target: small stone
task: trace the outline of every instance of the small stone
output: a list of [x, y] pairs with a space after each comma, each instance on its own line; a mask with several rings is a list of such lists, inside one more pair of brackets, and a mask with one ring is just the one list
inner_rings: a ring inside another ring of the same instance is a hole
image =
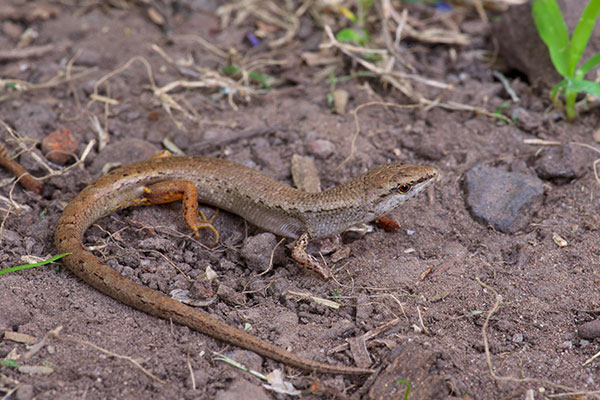
[[313, 155], [323, 159], [327, 158], [332, 155], [335, 151], [336, 147], [331, 141], [321, 139], [317, 139], [309, 143], [308, 152]]
[[573, 347], [573, 342], [571, 341], [565, 341], [559, 346], [563, 349], [567, 350], [571, 350]]
[[216, 280], [209, 280], [202, 278], [194, 281], [189, 290], [190, 298], [197, 300], [204, 300], [209, 299], [214, 296], [217, 292], [219, 287], [219, 282]]
[[346, 113], [346, 109], [349, 97], [349, 96], [348, 92], [344, 90], [338, 89], [333, 92], [333, 96], [335, 109], [335, 112], [340, 115], [344, 115]]
[[541, 179], [549, 179], [560, 182], [580, 178], [589, 166], [587, 151], [580, 146], [572, 144], [566, 144], [566, 145], [546, 147], [537, 156], [534, 162], [534, 167], [536, 172]]
[[558, 234], [559, 233], [553, 232], [552, 235], [552, 239], [557, 246], [560, 247], [566, 247], [568, 244], [569, 243]]
[[36, 365], [32, 366], [28, 365], [22, 365], [17, 368], [19, 372], [28, 374], [33, 375], [49, 375], [54, 372], [54, 368], [53, 368], [46, 366], [40, 366]]
[[29, 400], [33, 399], [35, 394], [33, 385], [29, 384], [23, 384], [21, 385], [20, 385], [16, 392], [16, 397], [15, 395], [16, 400]]
[[63, 129], [61, 130], [56, 130], [45, 137], [42, 141], [42, 151], [48, 160], [56, 164], [61, 165], [67, 164], [76, 153], [79, 145], [71, 133], [69, 129]]
[[597, 143], [600, 143], [600, 129], [596, 129], [592, 135], [593, 140]]
[[522, 343], [524, 338], [523, 335], [524, 334], [518, 333], [514, 335], [513, 334], [512, 341], [515, 343]]
[[524, 228], [529, 223], [529, 216], [541, 203], [544, 184], [537, 177], [515, 172], [508, 172], [498, 168], [476, 164], [466, 175], [466, 181], [467, 203], [474, 218], [492, 226], [497, 230], [508, 233], [514, 233]]
[[534, 132], [539, 129], [542, 124], [542, 119], [540, 114], [531, 112], [521, 107], [516, 107], [512, 114], [513, 120], [516, 120], [519, 127], [528, 132]]
[[[268, 269], [271, 259], [271, 254], [278, 243], [274, 234], [265, 232], [257, 235], [248, 237], [244, 242], [241, 251], [241, 255], [244, 259], [248, 267], [255, 271], [262, 272]], [[281, 264], [285, 263], [285, 256], [283, 246], [278, 246], [273, 257], [273, 264]]]
[[592, 321], [585, 323], [579, 327], [577, 333], [580, 338], [587, 339], [591, 340], [600, 337], [600, 318]]
[[220, 299], [227, 304], [231, 306], [237, 307], [246, 303], [246, 297], [241, 293], [236, 291], [232, 288], [224, 284], [221, 284], [218, 289], [217, 294]]

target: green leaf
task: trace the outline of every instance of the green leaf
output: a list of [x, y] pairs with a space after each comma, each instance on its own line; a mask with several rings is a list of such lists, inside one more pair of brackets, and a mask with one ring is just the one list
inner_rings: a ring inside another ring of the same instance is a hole
[[577, 92], [578, 93], [584, 92], [595, 96], [600, 98], [600, 83], [598, 83], [591, 81], [579, 79], [571, 79], [567, 88], [568, 90]]
[[338, 5], [338, 10], [347, 18], [353, 23], [357, 23], [357, 19], [358, 20], [355, 14], [350, 10], [346, 7], [340, 5], [339, 7]]
[[597, 65], [600, 64], [600, 53], [598, 53], [588, 59], [576, 72], [576, 77], [583, 79], [586, 74], [593, 68]]
[[566, 79], [563, 80], [555, 85], [551, 90], [550, 94], [551, 96], [551, 98], [555, 98], [560, 90], [566, 87], [567, 86], [569, 81]]
[[336, 40], [343, 42], [353, 42], [358, 44], [362, 46], [366, 43], [367, 39], [363, 32], [359, 32], [353, 29], [349, 28], [345, 28], [341, 30], [336, 34]]
[[569, 63], [569, 76], [573, 76], [578, 63], [587, 45], [590, 36], [593, 31], [596, 20], [600, 11], [600, 0], [590, 0], [583, 13], [573, 33], [571, 40]]
[[19, 366], [19, 365], [16, 361], [12, 360], [0, 360], [0, 365], [3, 365], [15, 368], [18, 368]]
[[55, 261], [65, 256], [71, 254], [69, 253], [65, 253], [58, 255], [46, 260], [37, 263], [17, 266], [12, 267], [0, 270], [0, 275], [9, 273], [25, 269], [32, 268], [45, 265]]
[[398, 379], [396, 382], [396, 384], [405, 384], [406, 386], [406, 388], [404, 396], [404, 400], [408, 400], [408, 397], [410, 392], [410, 388], [411, 386], [409, 381], [405, 379]]
[[269, 82], [270, 78], [268, 75], [260, 73], [254, 71], [250, 71], [248, 74], [249, 77], [254, 80], [261, 84], [264, 88], [269, 90], [272, 88], [271, 87], [268, 82]]
[[568, 31], [560, 10], [555, 0], [535, 0], [532, 5], [532, 16], [539, 34], [549, 50], [551, 59], [558, 73], [565, 77], [569, 76], [569, 36]]
[[228, 65], [230, 66], [225, 66], [221, 68], [221, 72], [224, 74], [228, 75], [232, 75], [237, 73], [239, 72], [239, 68], [233, 65]]

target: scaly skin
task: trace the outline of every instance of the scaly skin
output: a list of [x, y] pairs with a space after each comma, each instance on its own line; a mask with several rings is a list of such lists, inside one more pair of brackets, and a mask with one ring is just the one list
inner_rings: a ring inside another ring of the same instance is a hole
[[62, 259], [68, 268], [83, 280], [105, 294], [127, 305], [155, 316], [170, 320], [220, 340], [308, 372], [354, 375], [372, 374], [370, 369], [333, 365], [304, 358], [261, 340], [245, 332], [227, 325], [204, 312], [181, 303], [161, 293], [131, 281], [103, 263], [84, 248], [82, 241], [85, 230], [98, 219], [124, 207], [147, 204], [144, 195], [154, 183], [175, 180], [191, 182], [197, 187], [199, 201], [237, 214], [264, 230], [295, 239], [306, 233], [313, 239], [323, 238], [337, 234], [352, 226], [373, 220], [390, 212], [434, 181], [438, 174], [435, 168], [394, 163], [373, 170], [341, 185], [320, 193], [305, 193], [267, 177], [259, 172], [229, 161], [203, 157], [168, 157], [156, 158], [122, 167], [100, 178], [81, 192], [66, 207], [57, 225], [55, 240], [59, 253], [72, 253]]

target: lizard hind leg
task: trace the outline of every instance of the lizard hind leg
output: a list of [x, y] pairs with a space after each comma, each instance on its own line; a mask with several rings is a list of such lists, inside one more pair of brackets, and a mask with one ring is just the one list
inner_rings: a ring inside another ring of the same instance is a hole
[[321, 278], [325, 280], [329, 280], [333, 276], [328, 268], [307, 252], [307, 248], [309, 241], [309, 234], [304, 232], [298, 239], [295, 243], [292, 252], [292, 258], [301, 265], [310, 270], [318, 274]]
[[213, 247], [219, 242], [219, 232], [215, 227], [213, 223], [216, 213], [210, 220], [205, 217], [204, 213], [198, 210], [198, 193], [194, 184], [190, 181], [175, 180], [163, 181], [146, 186], [144, 196], [145, 204], [163, 204], [181, 200], [182, 204], [184, 218], [188, 226], [194, 233], [196, 239], [199, 239], [199, 230], [206, 228], [211, 230], [215, 236], [215, 240], [211, 247]]

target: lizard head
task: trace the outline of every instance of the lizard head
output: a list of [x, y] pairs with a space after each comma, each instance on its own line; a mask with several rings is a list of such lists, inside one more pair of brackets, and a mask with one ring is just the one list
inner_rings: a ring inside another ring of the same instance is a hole
[[374, 218], [378, 218], [392, 211], [408, 199], [413, 197], [435, 181], [439, 174], [435, 168], [427, 166], [405, 164], [401, 163], [391, 163], [370, 171], [363, 176], [363, 183], [365, 184], [366, 204], [369, 204], [369, 210], [374, 216]]

